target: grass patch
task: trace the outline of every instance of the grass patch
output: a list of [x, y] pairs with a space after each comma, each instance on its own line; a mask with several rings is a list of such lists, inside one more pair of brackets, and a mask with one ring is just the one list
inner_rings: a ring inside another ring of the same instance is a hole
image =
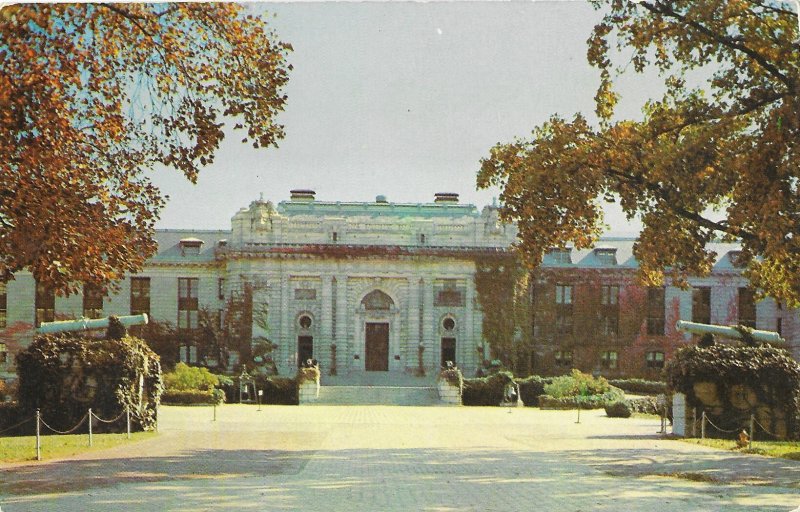
[[[88, 447], [88, 434], [60, 435], [41, 436], [41, 448], [42, 460], [70, 457], [82, 453], [101, 450], [128, 443], [149, 439], [157, 435], [156, 432], [136, 432], [131, 434], [131, 440], [128, 441], [126, 433], [116, 434], [93, 434], [93, 447]], [[35, 436], [22, 436], [20, 437], [6, 437], [0, 438], [0, 463], [8, 463], [36, 460]]]
[[736, 442], [732, 440], [720, 439], [699, 439], [691, 438], [689, 439], [680, 439], [684, 442], [725, 450], [736, 451], [743, 453], [755, 454], [793, 460], [800, 460], [800, 442], [778, 441], [756, 441], [752, 443], [752, 448], [747, 448], [741, 449], [736, 446]]

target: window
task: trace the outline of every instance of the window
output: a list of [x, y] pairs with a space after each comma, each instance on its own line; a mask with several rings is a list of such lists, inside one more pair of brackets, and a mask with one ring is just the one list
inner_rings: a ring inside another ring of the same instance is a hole
[[310, 288], [312, 289], [306, 288], [295, 289], [295, 300], [316, 300], [316, 289]]
[[178, 278], [178, 329], [198, 329], [198, 296], [199, 278]]
[[743, 287], [738, 289], [738, 324], [752, 328], [756, 328], [756, 307], [754, 293], [752, 290]]
[[776, 317], [776, 331], [778, 334], [778, 335], [782, 337], [783, 336], [782, 329], [782, 318], [778, 317], [777, 319]]
[[619, 285], [601, 285], [601, 306], [599, 310], [600, 320], [600, 330], [603, 335], [610, 336], [615, 336], [618, 334], [619, 316]]
[[179, 348], [179, 358], [180, 362], [192, 364], [197, 362], [197, 347], [193, 345], [181, 345]]
[[571, 367], [573, 359], [573, 351], [557, 351], [554, 353], [555, 363], [556, 366], [565, 367]]
[[434, 281], [434, 306], [441, 307], [464, 307], [465, 288], [458, 286], [458, 281], [455, 279], [438, 279]]
[[181, 249], [181, 256], [199, 255], [201, 247], [204, 242], [202, 240], [195, 238], [187, 238], [180, 240], [179, 244]]
[[89, 284], [84, 284], [83, 291], [83, 317], [88, 318], [101, 318], [103, 315], [103, 290], [97, 286]]
[[556, 287], [556, 332], [559, 334], [571, 334], [573, 331], [573, 308], [572, 304], [573, 296], [573, 285], [557, 284]]
[[647, 305], [647, 333], [651, 335], [664, 335], [665, 292], [664, 288], [648, 288]]
[[0, 282], [0, 328], [5, 328], [7, 325], [7, 286], [5, 282]]
[[571, 264], [571, 249], [559, 249], [551, 249], [548, 253], [552, 259], [553, 263], [558, 264]]
[[419, 240], [421, 245], [425, 245], [426, 241], [426, 235], [424, 234], [420, 234], [419, 236]]
[[444, 319], [442, 324], [444, 329], [448, 331], [452, 331], [455, 327], [455, 322], [453, 318], [448, 317]]
[[338, 240], [338, 233], [336, 232], [332, 232], [332, 242], [336, 243]]
[[131, 277], [130, 286], [130, 311], [132, 315], [145, 314], [150, 315], [150, 277]]
[[219, 278], [218, 281], [218, 299], [220, 300], [224, 300], [225, 298], [225, 278]]
[[616, 249], [595, 249], [595, 254], [599, 262], [604, 265], [617, 265], [616, 254]]
[[613, 369], [617, 368], [618, 355], [618, 351], [603, 351], [601, 354], [601, 366], [604, 368]]
[[665, 359], [664, 352], [658, 351], [651, 351], [646, 353], [646, 366], [649, 368], [663, 368]]
[[308, 329], [311, 327], [312, 323], [312, 319], [307, 315], [302, 315], [299, 320], [299, 324], [302, 329]]
[[692, 321], [698, 323], [711, 324], [710, 317], [710, 295], [711, 291], [710, 287], [695, 287], [692, 292]]
[[7, 363], [8, 361], [8, 356], [7, 347], [5, 343], [0, 343], [0, 363]]
[[55, 318], [55, 295], [54, 291], [43, 284], [37, 282], [36, 286], [35, 301], [35, 323], [36, 327], [40, 326], [42, 322], [52, 322]]

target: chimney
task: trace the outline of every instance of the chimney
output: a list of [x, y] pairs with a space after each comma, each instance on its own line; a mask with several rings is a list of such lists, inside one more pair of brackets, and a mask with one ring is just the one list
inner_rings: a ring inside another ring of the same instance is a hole
[[315, 191], [307, 189], [295, 189], [290, 191], [290, 200], [293, 202], [313, 202], [315, 199]]
[[444, 192], [440, 192], [435, 194], [435, 198], [434, 203], [452, 204], [457, 204], [459, 201], [459, 193]]

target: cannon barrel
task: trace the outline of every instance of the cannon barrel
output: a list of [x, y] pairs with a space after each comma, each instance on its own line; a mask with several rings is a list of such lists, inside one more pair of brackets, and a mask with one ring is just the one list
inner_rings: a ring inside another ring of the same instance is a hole
[[[676, 329], [678, 330], [700, 335], [709, 333], [713, 335], [717, 335], [731, 339], [742, 339], [742, 335], [736, 328], [728, 326], [714, 325], [693, 322], [682, 320], [676, 322]], [[752, 330], [751, 334], [754, 340], [762, 342], [777, 343], [785, 342], [777, 332], [760, 330]]]
[[[54, 333], [61, 332], [80, 331], [94, 329], [103, 329], [108, 327], [109, 323], [109, 317], [94, 319], [83, 318], [75, 320], [48, 322], [43, 322], [37, 330], [38, 333]], [[118, 319], [125, 327], [147, 324], [149, 320], [148, 315], [143, 313], [138, 315], [119, 316]]]

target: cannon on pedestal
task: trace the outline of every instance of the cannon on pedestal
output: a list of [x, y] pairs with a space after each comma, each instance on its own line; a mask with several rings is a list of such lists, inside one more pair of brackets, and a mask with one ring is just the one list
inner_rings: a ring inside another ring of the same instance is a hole
[[[676, 324], [677, 330], [699, 335], [710, 334], [732, 339], [740, 340], [743, 339], [743, 335], [736, 327], [706, 324], [680, 320]], [[760, 342], [775, 343], [782, 343], [786, 341], [777, 332], [760, 330], [750, 330], [749, 333], [753, 339]]]
[[[42, 322], [36, 331], [41, 334], [62, 332], [81, 331], [96, 329], [106, 329], [109, 325], [109, 317], [94, 319], [83, 318], [75, 320], [48, 322]], [[126, 327], [148, 324], [149, 320], [148, 315], [144, 314], [121, 316], [117, 317], [122, 325]]]

